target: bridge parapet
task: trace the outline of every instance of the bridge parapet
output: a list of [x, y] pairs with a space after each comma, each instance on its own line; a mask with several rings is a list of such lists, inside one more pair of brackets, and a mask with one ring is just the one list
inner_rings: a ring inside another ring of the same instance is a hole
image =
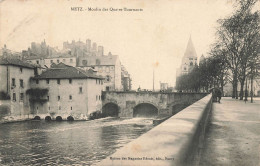
[[[112, 91], [107, 91], [102, 93], [102, 102], [103, 108], [108, 104], [113, 103], [117, 105], [118, 109], [119, 117], [132, 117], [134, 116], [134, 112], [138, 105], [142, 104], [143, 105], [145, 104], [154, 106], [158, 111], [158, 115], [172, 115], [174, 111], [173, 108], [176, 104], [189, 105], [202, 98], [208, 94], [206, 93], [194, 93], [164, 92], [138, 92]], [[141, 109], [145, 109], [144, 107]]]

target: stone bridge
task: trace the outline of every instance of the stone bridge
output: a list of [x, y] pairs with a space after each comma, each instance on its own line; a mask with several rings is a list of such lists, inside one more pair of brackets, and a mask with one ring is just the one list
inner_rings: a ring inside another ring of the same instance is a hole
[[170, 92], [172, 93], [166, 92], [125, 92], [111, 91], [102, 92], [102, 113], [103, 113], [109, 116], [130, 117], [138, 117], [145, 116], [145, 117], [149, 116], [153, 117], [163, 115], [171, 115], [175, 114], [184, 108], [197, 101], [207, 95], [207, 93], [188, 93]]

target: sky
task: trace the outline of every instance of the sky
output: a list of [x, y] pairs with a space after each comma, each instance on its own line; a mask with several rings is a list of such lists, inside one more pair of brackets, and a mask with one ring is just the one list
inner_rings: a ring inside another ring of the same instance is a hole
[[[40, 42], [45, 40], [48, 45], [62, 49], [62, 45], [64, 41], [80, 40], [84, 42], [88, 39], [104, 47], [105, 55], [109, 52], [115, 55], [119, 55], [121, 63], [126, 67], [132, 78], [133, 89], [137, 89], [139, 86], [143, 89], [152, 89], [153, 83], [153, 71], [154, 69], [155, 89], [159, 89], [159, 82], [167, 83], [171, 86], [175, 86], [176, 69], [180, 66], [190, 35], [199, 58], [202, 54], [206, 55], [215, 37], [215, 30], [218, 25], [216, 21], [229, 15], [233, 12], [233, 6], [234, 0], [152, 0], [148, 1], [142, 0], [110, 0], [106, 1], [96, 0], [47, 0], [43, 1], [37, 0], [17, 0], [7, 1], [0, 1], [0, 45], [1, 49], [6, 44], [7, 48], [18, 52], [29, 47], [31, 42]], [[110, 11], [111, 8], [116, 9], [126, 8], [133, 9], [142, 9], [142, 11]], [[88, 7], [102, 9], [107, 7], [108, 11], [87, 11]], [[81, 7], [87, 10], [81, 11], [71, 11], [71, 7]]]

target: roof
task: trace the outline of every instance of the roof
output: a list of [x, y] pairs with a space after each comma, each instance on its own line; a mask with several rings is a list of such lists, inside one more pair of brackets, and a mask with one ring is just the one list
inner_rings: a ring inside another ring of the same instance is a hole
[[186, 50], [184, 54], [185, 57], [197, 57], [196, 51], [193, 44], [191, 37], [192, 36], [190, 36], [187, 46]]
[[[82, 66], [94, 66], [99, 65], [97, 66], [108, 65], [115, 65], [118, 58], [118, 55], [109, 55], [105, 56], [88, 56], [80, 57], [80, 60], [78, 61], [82, 62], [83, 60], [87, 60], [87, 64], [82, 63]], [[99, 64], [95, 63], [97, 62], [98, 59], [100, 62]]]
[[74, 78], [83, 79], [91, 78], [98, 79], [103, 79], [103, 77], [95, 75], [91, 72], [87, 72], [81, 69], [74, 67], [66, 65], [62, 63], [58, 63], [60, 64], [55, 65], [43, 72], [39, 75], [34, 77], [36, 79], [64, 79], [69, 78], [76, 79]]
[[0, 58], [0, 65], [10, 65], [22, 67], [29, 68], [34, 68], [37, 66], [35, 65], [34, 65], [25, 61], [19, 60], [21, 59], [11, 58]]
[[76, 58], [76, 57], [69, 54], [59, 53], [56, 54], [45, 58], [44, 59], [60, 58]]

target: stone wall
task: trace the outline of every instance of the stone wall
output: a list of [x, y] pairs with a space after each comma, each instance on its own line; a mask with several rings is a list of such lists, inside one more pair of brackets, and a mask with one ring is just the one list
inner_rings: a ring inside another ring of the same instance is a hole
[[161, 165], [166, 166], [179, 165], [183, 166], [188, 165], [198, 165], [199, 161], [200, 154], [200, 150], [203, 146], [205, 131], [207, 126], [209, 114], [211, 110], [212, 104], [212, 95], [210, 94], [186, 108], [179, 113], [160, 124], [138, 138], [119, 149], [113, 154], [108, 157], [97, 164], [102, 166], [109, 165], [129, 165], [133, 166], [146, 165], [156, 166]]
[[154, 106], [158, 109], [159, 113], [159, 115], [172, 115], [174, 111], [173, 108], [175, 105], [180, 104], [187, 106], [197, 101], [206, 95], [206, 93], [170, 93], [150, 92], [103, 92], [102, 94], [103, 98], [102, 103], [103, 106], [109, 103], [113, 103], [119, 106], [119, 116], [122, 117], [133, 117], [133, 109], [138, 105], [142, 103], [152, 104]]

